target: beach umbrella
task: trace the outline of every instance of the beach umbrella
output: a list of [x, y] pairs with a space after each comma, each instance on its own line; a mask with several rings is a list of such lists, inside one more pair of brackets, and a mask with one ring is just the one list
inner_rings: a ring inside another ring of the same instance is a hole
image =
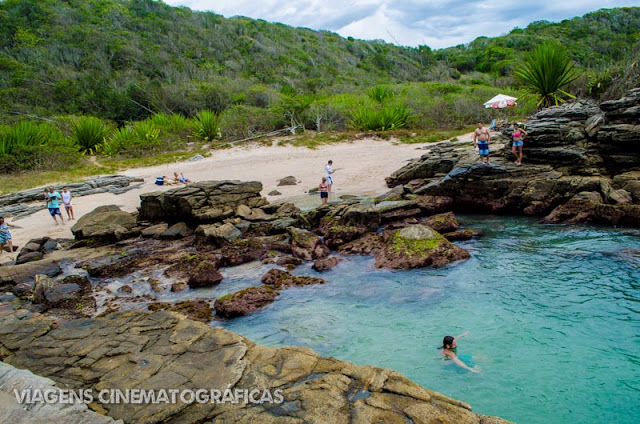
[[488, 101], [484, 103], [484, 108], [490, 108], [499, 109], [516, 106], [517, 104], [516, 102], [517, 98], [509, 96], [503, 94], [499, 94], [494, 97]]

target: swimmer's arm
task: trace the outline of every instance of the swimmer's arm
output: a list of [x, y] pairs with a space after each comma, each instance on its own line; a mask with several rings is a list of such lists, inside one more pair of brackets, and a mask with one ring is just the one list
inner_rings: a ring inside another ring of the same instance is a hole
[[463, 362], [456, 357], [458, 356], [453, 356], [452, 359], [457, 365], [471, 372], [475, 373], [479, 373], [480, 371], [476, 369], [470, 367]]
[[455, 338], [457, 339], [461, 339], [459, 338], [465, 337], [470, 335], [470, 332], [468, 331], [466, 331], [460, 335]]

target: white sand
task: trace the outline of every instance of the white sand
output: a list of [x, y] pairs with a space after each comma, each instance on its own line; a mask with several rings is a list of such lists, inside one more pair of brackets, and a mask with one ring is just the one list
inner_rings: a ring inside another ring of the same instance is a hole
[[[409, 145], [370, 139], [365, 139], [353, 142], [325, 145], [313, 150], [304, 147], [249, 145], [213, 152], [213, 156], [197, 162], [183, 162], [144, 168], [129, 169], [119, 174], [145, 178], [143, 186], [120, 195], [103, 193], [75, 198], [73, 202], [76, 220], [98, 206], [114, 204], [127, 211], [134, 212], [140, 203], [139, 194], [147, 192], [172, 189], [178, 186], [158, 186], [154, 184], [155, 177], [165, 175], [172, 178], [174, 172], [181, 172], [187, 177], [195, 181], [214, 180], [257, 180], [263, 183], [262, 195], [272, 202], [303, 195], [312, 187], [317, 187], [324, 174], [324, 167], [331, 158], [335, 171], [333, 191], [336, 196], [343, 194], [377, 195], [388, 191], [384, 178], [405, 164], [407, 160], [421, 156], [425, 151], [415, 150], [423, 145], [417, 144]], [[65, 211], [60, 208], [65, 218], [65, 225], [55, 225], [42, 200], [42, 211], [20, 219], [7, 219], [7, 223], [22, 227], [11, 229], [14, 243], [22, 246], [30, 239], [46, 236], [57, 238], [72, 238], [71, 227], [75, 221], [67, 221]], [[299, 185], [277, 187], [277, 180], [293, 174], [300, 181]], [[281, 192], [282, 196], [267, 196], [269, 192], [276, 189]], [[462, 141], [471, 138], [467, 135], [457, 138]]]

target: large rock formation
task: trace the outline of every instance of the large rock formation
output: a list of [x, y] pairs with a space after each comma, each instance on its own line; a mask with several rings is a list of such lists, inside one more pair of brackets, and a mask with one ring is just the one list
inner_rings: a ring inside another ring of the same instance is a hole
[[183, 221], [191, 224], [212, 223], [221, 221], [234, 215], [238, 206], [243, 205], [253, 209], [267, 204], [267, 200], [261, 197], [262, 184], [258, 181], [244, 182], [236, 180], [226, 181], [204, 181], [162, 192], [145, 193], [141, 195], [140, 219], [155, 221], [161, 220], [173, 223]]
[[[133, 312], [112, 314], [102, 318], [68, 321], [55, 328], [54, 320], [0, 307], [0, 359], [7, 363], [53, 380], [57, 385], [76, 390], [85, 389], [96, 395], [102, 390], [119, 390], [124, 394], [127, 389], [196, 391], [201, 389], [209, 395], [216, 390], [219, 401], [228, 388], [231, 397], [224, 404], [218, 401], [189, 403], [177, 396], [176, 402], [105, 403], [95, 402], [91, 407], [128, 424], [174, 422], [189, 424], [202, 423], [375, 423], [422, 423], [443, 422], [461, 424], [499, 424], [507, 422], [498, 418], [474, 414], [469, 405], [424, 388], [392, 370], [367, 366], [360, 366], [321, 356], [306, 347], [271, 348], [255, 344], [243, 337], [226, 330], [190, 320], [173, 312], [162, 311], [153, 313]], [[257, 390], [265, 402], [252, 402], [247, 395], [232, 404], [234, 394]]]
[[[617, 225], [640, 226], [640, 88], [629, 91], [628, 96], [618, 100], [605, 102], [598, 106], [590, 101], [579, 101], [539, 111], [527, 122], [528, 134], [525, 140], [523, 166], [513, 165], [509, 143], [504, 149], [492, 152], [493, 166], [477, 164], [474, 155], [465, 155], [459, 147], [449, 149], [435, 149], [427, 155], [412, 161], [386, 179], [390, 188], [403, 184], [404, 197], [413, 194], [450, 198], [452, 209], [469, 212], [522, 214], [540, 216], [549, 215], [546, 222], [594, 222]], [[446, 176], [441, 177], [442, 169], [435, 166], [440, 161], [446, 169], [454, 164]]]
[[77, 240], [82, 240], [89, 239], [97, 243], [112, 243], [119, 240], [140, 234], [140, 229], [136, 229], [136, 220], [132, 214], [122, 211], [118, 206], [112, 205], [107, 206], [100, 206], [89, 213], [82, 216], [74, 225], [71, 230]]

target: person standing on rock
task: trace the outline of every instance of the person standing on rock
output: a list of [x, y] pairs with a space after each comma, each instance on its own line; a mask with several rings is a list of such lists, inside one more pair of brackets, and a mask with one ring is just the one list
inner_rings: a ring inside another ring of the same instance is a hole
[[471, 372], [475, 373], [479, 373], [480, 369], [477, 367], [471, 367], [466, 364], [459, 359], [457, 355], [457, 339], [468, 336], [470, 332], [465, 332], [457, 337], [447, 336], [444, 337], [442, 347], [440, 347], [442, 353], [445, 357], [445, 359], [450, 359], [454, 361], [457, 365]]
[[489, 155], [490, 131], [484, 127], [482, 121], [477, 123], [478, 128], [474, 132], [474, 147], [477, 147], [480, 158], [480, 163], [485, 163], [484, 159], [486, 158], [486, 164], [490, 164]]
[[62, 197], [51, 185], [49, 188], [48, 195], [46, 195], [47, 205], [49, 212], [53, 219], [56, 225], [59, 225], [57, 220], [56, 215], [59, 215], [61, 223], [64, 225], [64, 220], [59, 207], [59, 202]]
[[522, 165], [523, 147], [523, 139], [528, 135], [526, 131], [515, 124], [514, 126], [514, 130], [512, 134], [513, 139], [512, 152], [516, 158], [516, 165]]
[[63, 203], [69, 220], [75, 220], [74, 215], [72, 203], [72, 195], [70, 191], [68, 191], [67, 187], [64, 187], [63, 190], [62, 195], [61, 193]]
[[334, 162], [330, 159], [325, 167], [325, 176], [328, 189], [328, 195], [332, 194], [331, 193], [331, 189], [333, 184], [333, 179], [332, 175], [335, 171], [332, 166]]
[[328, 188], [327, 181], [326, 177], [323, 177], [321, 183], [318, 187], [318, 190], [320, 193], [321, 200], [322, 204], [326, 204], [328, 200]]

